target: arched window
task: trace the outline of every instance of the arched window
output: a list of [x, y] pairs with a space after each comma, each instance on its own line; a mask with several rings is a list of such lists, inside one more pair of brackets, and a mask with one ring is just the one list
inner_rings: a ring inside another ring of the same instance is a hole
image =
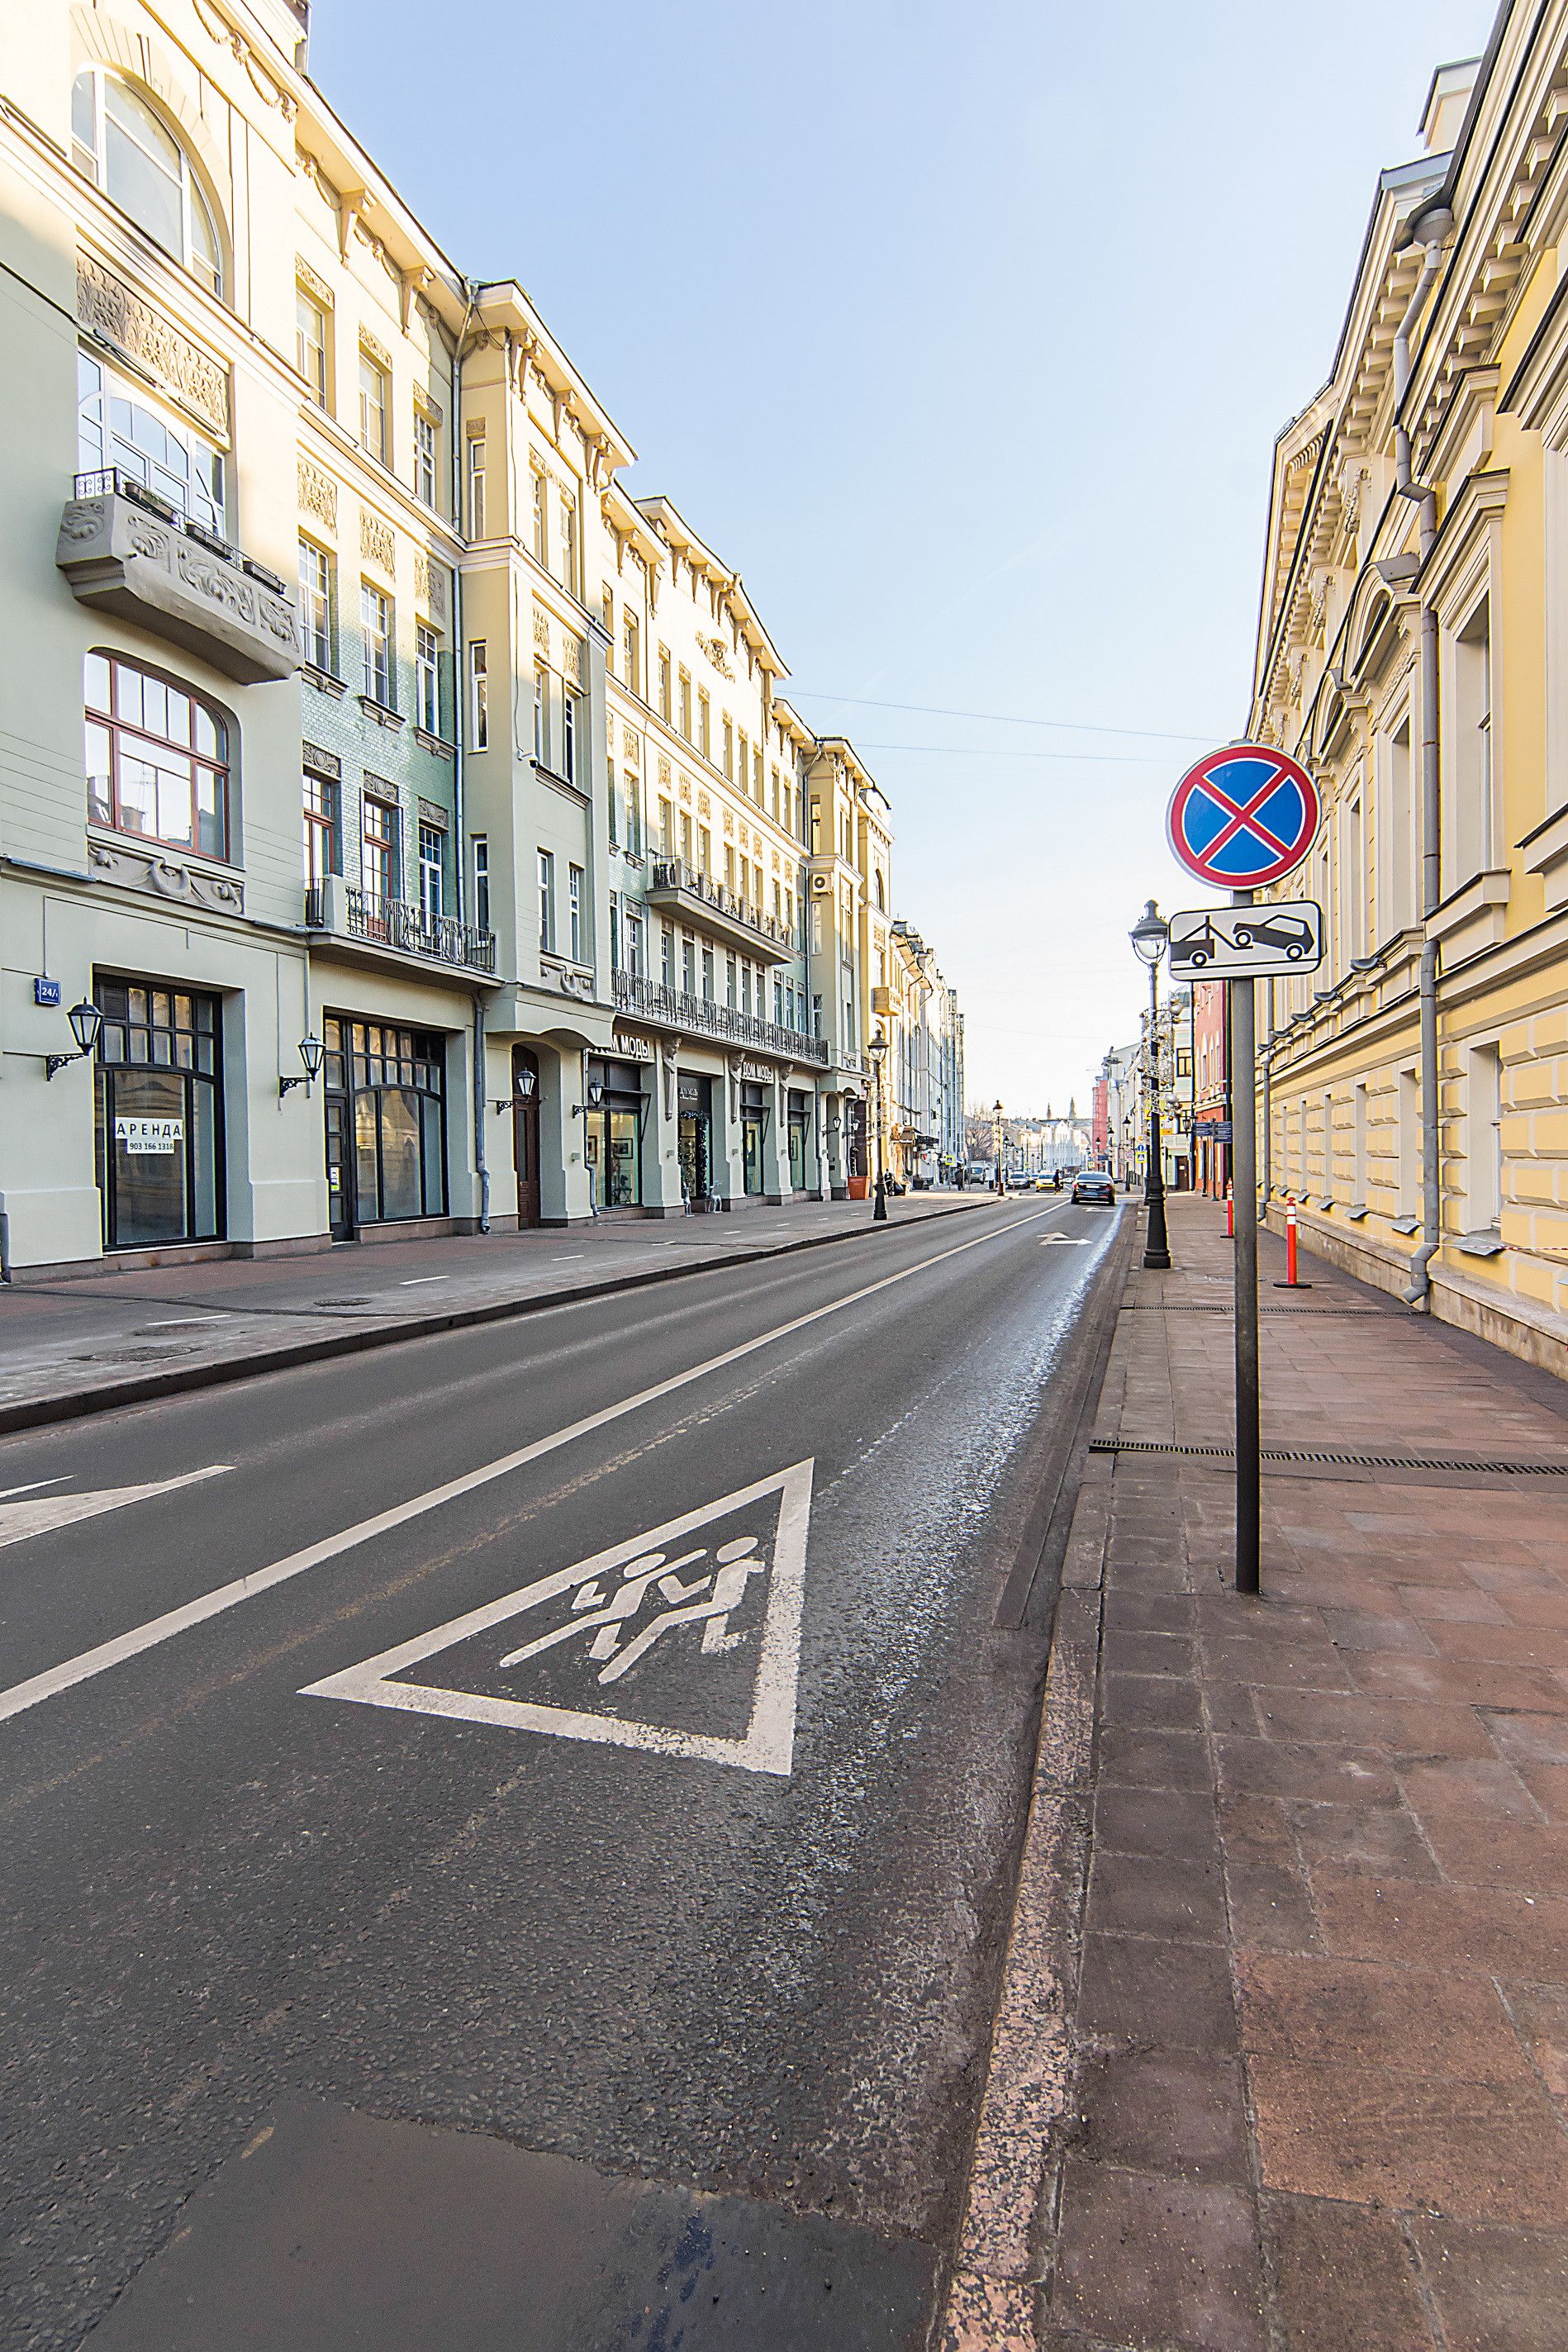
[[73, 160], [160, 245], [216, 293], [222, 293], [221, 249], [214, 215], [184, 150], [153, 110], [123, 80], [95, 67], [79, 74], [72, 91]]
[[88, 655], [85, 676], [85, 748], [89, 819], [114, 831], [220, 859], [229, 856], [229, 736], [227, 725], [217, 710], [172, 680], [108, 650]]
[[225, 534], [224, 459], [219, 452], [185, 421], [158, 411], [141, 387], [85, 352], [79, 352], [79, 471], [85, 475], [113, 468], [140, 479], [192, 520], [222, 538]]
[[875, 872], [874, 877], [876, 907], [879, 911], [886, 911], [885, 886], [881, 871], [879, 867]]

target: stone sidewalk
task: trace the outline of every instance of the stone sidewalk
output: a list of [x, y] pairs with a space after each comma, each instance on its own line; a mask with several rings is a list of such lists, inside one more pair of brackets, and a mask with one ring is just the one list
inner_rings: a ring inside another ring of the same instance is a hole
[[[619, 1215], [558, 1229], [351, 1244], [293, 1255], [211, 1259], [0, 1286], [0, 1433], [388, 1342], [689, 1274], [829, 1244], [867, 1232], [873, 1213], [869, 1202], [803, 1202], [664, 1222]], [[929, 1191], [889, 1201], [889, 1228], [1016, 1202], [1018, 1196]]]
[[[1383, 1458], [1265, 1463], [1262, 1601], [1231, 1591], [1231, 1465], [1191, 1454], [1092, 1454], [1068, 1550], [1025, 1862], [944, 2344], [960, 2352], [1562, 2352], [1568, 2344], [1568, 1388], [1305, 1259], [1310, 1291], [1275, 1290], [1282, 1254], [1262, 1239], [1264, 1443], [1286, 1452]], [[1229, 1247], [1216, 1204], [1185, 1197], [1171, 1202], [1173, 1273], [1130, 1276], [1097, 1425], [1096, 1446], [1227, 1444], [1230, 1428]], [[1554, 1465], [1513, 1471], [1410, 1464]]]

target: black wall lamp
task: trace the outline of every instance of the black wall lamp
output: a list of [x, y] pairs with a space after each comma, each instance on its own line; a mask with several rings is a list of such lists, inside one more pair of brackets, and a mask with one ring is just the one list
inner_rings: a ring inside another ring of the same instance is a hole
[[585, 1116], [587, 1108], [598, 1108], [603, 1102], [605, 1087], [601, 1082], [595, 1081], [589, 1083], [586, 1088], [587, 1105], [579, 1104], [573, 1106], [573, 1116], [577, 1117]]
[[46, 1078], [50, 1081], [58, 1071], [91, 1055], [97, 1045], [103, 1020], [101, 1010], [91, 1000], [84, 999], [70, 1009], [68, 1018], [79, 1049], [78, 1053], [46, 1055]]
[[312, 1034], [309, 1034], [300, 1042], [299, 1051], [304, 1068], [304, 1076], [280, 1076], [279, 1082], [279, 1099], [283, 1098], [295, 1087], [309, 1084], [320, 1076], [324, 1061], [326, 1048], [322, 1040]]
[[530, 1100], [536, 1091], [537, 1078], [533, 1071], [524, 1069], [519, 1072], [514, 1083], [514, 1093], [509, 1097], [493, 1100], [492, 1108], [497, 1115], [515, 1107], [518, 1102]]

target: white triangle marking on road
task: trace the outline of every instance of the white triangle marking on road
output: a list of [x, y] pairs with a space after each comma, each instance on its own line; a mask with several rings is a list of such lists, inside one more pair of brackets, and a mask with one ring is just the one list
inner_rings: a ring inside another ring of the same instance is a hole
[[1040, 1238], [1039, 1246], [1090, 1246], [1094, 1237], [1089, 1235], [1074, 1236], [1053, 1234]]
[[[40, 1496], [23, 1502], [0, 1500], [0, 1548], [149, 1498], [166, 1494], [226, 1472], [231, 1465], [217, 1464], [165, 1480], [108, 1489]], [[57, 1483], [41, 1480], [38, 1485]]]
[[[733, 1766], [788, 1778], [792, 1766], [813, 1461], [809, 1458], [548, 1576], [358, 1664], [305, 1686], [300, 1695], [331, 1697]], [[584, 1587], [641, 1555], [669, 1547], [699, 1528], [729, 1516], [776, 1491], [779, 1505], [749, 1725], [741, 1739], [711, 1737], [599, 1714], [392, 1679], [414, 1664], [471, 1638], [574, 1587]]]

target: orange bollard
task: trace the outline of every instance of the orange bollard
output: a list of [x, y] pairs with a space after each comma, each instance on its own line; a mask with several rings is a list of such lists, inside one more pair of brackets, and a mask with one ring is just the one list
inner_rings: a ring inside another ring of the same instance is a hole
[[1231, 1239], [1235, 1237], [1234, 1207], [1233, 1191], [1231, 1183], [1227, 1181], [1226, 1194], [1226, 1237]]
[[1296, 1202], [1293, 1193], [1287, 1196], [1285, 1237], [1286, 1250], [1286, 1275], [1283, 1282], [1276, 1282], [1275, 1287], [1311, 1287], [1310, 1284], [1300, 1283], [1298, 1276], [1298, 1222]]

